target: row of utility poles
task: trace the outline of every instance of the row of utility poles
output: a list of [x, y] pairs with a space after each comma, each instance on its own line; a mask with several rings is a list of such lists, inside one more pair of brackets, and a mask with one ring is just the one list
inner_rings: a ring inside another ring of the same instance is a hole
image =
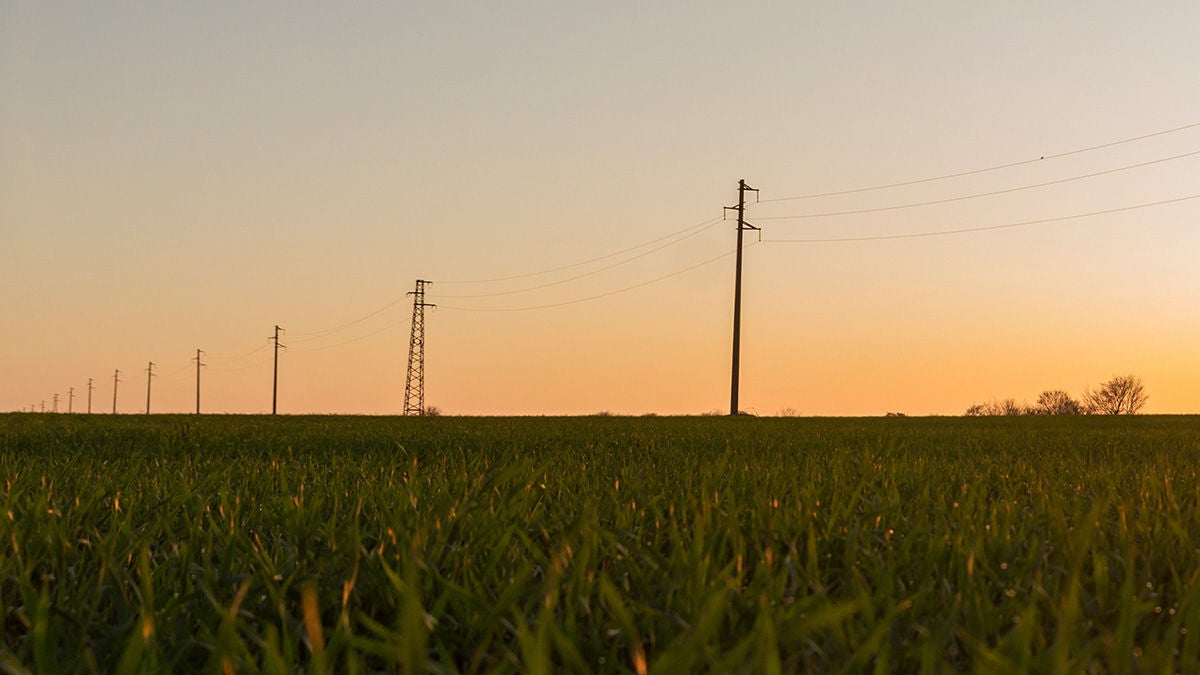
[[[155, 362], [149, 362], [146, 370], [147, 376], [146, 405], [145, 414], [150, 414], [151, 390], [151, 381], [156, 375], [153, 371]], [[115, 368], [113, 378], [112, 414], [116, 414], [117, 409], [118, 391], [119, 384], [125, 380], [120, 380], [120, 370]], [[87, 389], [87, 402], [86, 413], [92, 413], [92, 400], [95, 387], [93, 378], [88, 378]], [[67, 413], [73, 413], [74, 387], [69, 387]], [[58, 408], [59, 394], [55, 393], [53, 397], [53, 406], [51, 412], [59, 412]], [[44, 400], [41, 405], [41, 412], [45, 412], [45, 405]], [[34, 411], [34, 406], [30, 405], [30, 412]]]
[[[92, 402], [92, 396], [94, 389], [94, 381], [89, 377], [87, 387], [87, 412], [91, 414]], [[68, 396], [67, 413], [73, 413], [73, 403], [75, 396], [75, 387], [69, 387]], [[58, 407], [60, 394], [55, 393], [52, 398], [52, 407], [51, 412], [55, 413], [59, 412]], [[40, 412], [46, 412], [44, 399], [40, 404]], [[34, 412], [39, 406], [31, 404], [29, 408], [29, 412]]]
[[[430, 281], [418, 279], [414, 291], [408, 294], [413, 296], [413, 317], [411, 325], [408, 364], [403, 411], [403, 415], [422, 415], [426, 413], [424, 402], [424, 308], [436, 306], [425, 302], [425, 290]], [[738, 181], [738, 204], [724, 209], [737, 212], [737, 245], [736, 249], [730, 409], [731, 417], [740, 414], [739, 405], [741, 302], [744, 233], [748, 230], [760, 230], [745, 221], [746, 193], [759, 191], [747, 185], [744, 179]], [[282, 328], [275, 324], [273, 334], [268, 340], [274, 343], [271, 415], [277, 415], [279, 350], [286, 347], [280, 343]], [[200, 413], [200, 382], [203, 350], [197, 349], [193, 359], [196, 365], [196, 389], [195, 412]], [[150, 361], [146, 369], [147, 377], [145, 414], [151, 413], [151, 389], [155, 363]], [[113, 377], [113, 392], [112, 413], [116, 414], [118, 386], [121, 382], [119, 370], [115, 370]], [[87, 413], [92, 413], [93, 379], [88, 379]], [[73, 386], [68, 393], [68, 412], [73, 412], [74, 390]], [[59, 393], [53, 396], [52, 412], [58, 412]], [[41, 402], [41, 411], [45, 413], [45, 401]]]
[[[272, 401], [272, 415], [277, 414], [278, 368], [279, 362], [278, 358], [279, 350], [286, 347], [278, 342], [283, 329], [276, 324], [273, 336], [267, 339], [274, 343], [274, 363]], [[201, 369], [207, 365], [202, 359], [204, 351], [197, 348], [194, 356], [190, 360], [196, 363], [195, 380], [195, 413], [200, 415], [201, 405]], [[146, 388], [146, 404], [144, 413], [148, 415], [151, 411], [152, 380], [158, 375], [154, 371], [156, 364], [150, 361], [145, 371], [147, 375]], [[117, 414], [118, 391], [121, 382], [120, 369], [115, 369], [113, 374], [112, 413]], [[87, 413], [92, 413], [92, 398], [95, 387], [93, 378], [89, 378], [87, 385]], [[67, 413], [73, 413], [73, 403], [75, 396], [75, 387], [70, 387], [68, 395]], [[60, 394], [53, 394], [51, 411], [57, 414]], [[40, 412], [46, 412], [45, 401], [41, 401]], [[29, 412], [34, 412], [40, 407], [30, 404]]]
[[[192, 359], [196, 364], [195, 414], [200, 414], [201, 394], [201, 369], [207, 365], [202, 360], [203, 350], [197, 348]], [[275, 353], [273, 382], [272, 415], [277, 413], [278, 351], [282, 346], [278, 341], [281, 328], [275, 325], [275, 335], [271, 338], [275, 343]], [[151, 411], [152, 380], [157, 375], [154, 371], [156, 364], [150, 360], [145, 371], [147, 375], [146, 388], [146, 404], [144, 413], [148, 415]], [[112, 415], [117, 413], [118, 392], [119, 384], [125, 381], [120, 378], [120, 370], [115, 368], [113, 376]], [[93, 378], [89, 378], [87, 385], [87, 414], [92, 413], [92, 398], [95, 387]], [[73, 413], [74, 387], [70, 387], [68, 395], [67, 413]], [[54, 393], [51, 412], [58, 413], [59, 393]], [[40, 412], [46, 412], [44, 400], [40, 406]], [[28, 412], [34, 412], [37, 406], [31, 404]]]

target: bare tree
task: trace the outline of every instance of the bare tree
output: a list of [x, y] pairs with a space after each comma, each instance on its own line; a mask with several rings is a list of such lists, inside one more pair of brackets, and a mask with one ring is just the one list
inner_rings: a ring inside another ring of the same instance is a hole
[[1085, 412], [1083, 404], [1073, 398], [1066, 392], [1062, 390], [1047, 390], [1040, 395], [1034, 410], [1035, 414], [1052, 415], [1079, 415]]
[[1008, 398], [1001, 402], [1002, 410], [1001, 414], [1005, 416], [1016, 416], [1029, 414], [1031, 410], [1027, 403], [1018, 403], [1014, 398]]
[[1089, 413], [1096, 414], [1109, 414], [1113, 415], [1128, 414], [1135, 414], [1144, 407], [1148, 399], [1144, 386], [1140, 378], [1134, 375], [1115, 376], [1103, 384], [1096, 391], [1089, 390], [1084, 392], [1083, 403]]
[[1032, 410], [1026, 403], [1018, 403], [1013, 397], [999, 401], [994, 400], [979, 404], [972, 405], [965, 413], [968, 416], [1015, 416], [1031, 414]]

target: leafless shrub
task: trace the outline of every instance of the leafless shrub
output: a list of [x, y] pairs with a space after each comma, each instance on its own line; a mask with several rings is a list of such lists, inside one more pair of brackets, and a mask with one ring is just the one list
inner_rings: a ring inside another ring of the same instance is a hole
[[1062, 390], [1048, 390], [1041, 393], [1033, 410], [1034, 414], [1051, 415], [1077, 415], [1084, 414], [1085, 410], [1081, 402], [1073, 398], [1066, 392]]
[[1032, 409], [1025, 403], [1018, 403], [1013, 397], [999, 401], [994, 400], [983, 403], [973, 405], [964, 413], [968, 416], [1014, 416], [1030, 414]]
[[1095, 390], [1084, 391], [1083, 404], [1089, 413], [1109, 415], [1136, 414], [1144, 407], [1148, 399], [1141, 379], [1134, 375], [1115, 376]]

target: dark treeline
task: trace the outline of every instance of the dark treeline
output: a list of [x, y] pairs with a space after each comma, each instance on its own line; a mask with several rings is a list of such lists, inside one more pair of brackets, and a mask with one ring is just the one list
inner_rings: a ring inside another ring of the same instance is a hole
[[1144, 407], [1148, 399], [1141, 379], [1133, 375], [1115, 376], [1094, 390], [1086, 389], [1078, 400], [1062, 389], [1048, 390], [1041, 393], [1035, 403], [1019, 402], [1012, 398], [990, 401], [973, 405], [966, 410], [966, 416], [1064, 415], [1081, 415], [1090, 414], [1105, 415], [1136, 414]]

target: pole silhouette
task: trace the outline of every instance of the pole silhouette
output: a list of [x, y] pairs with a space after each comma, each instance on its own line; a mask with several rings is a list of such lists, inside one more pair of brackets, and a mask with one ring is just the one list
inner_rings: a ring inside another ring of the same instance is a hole
[[200, 371], [201, 367], [206, 366], [201, 361], [202, 350], [196, 348], [196, 355], [194, 359], [196, 362], [196, 415], [200, 414]]
[[117, 411], [117, 394], [119, 381], [119, 369], [114, 371], [113, 381], [114, 379], [113, 394], [113, 402], [112, 413], [115, 415]]
[[59, 394], [55, 393], [53, 396], [53, 404], [52, 413], [58, 413], [58, 408]]
[[437, 306], [425, 302], [425, 287], [432, 282], [418, 279], [414, 291], [408, 293], [414, 300], [410, 336], [410, 344], [403, 413], [407, 416], [413, 415], [420, 416], [425, 414], [424, 397], [424, 308]]
[[739, 415], [740, 343], [741, 287], [743, 252], [743, 233], [747, 230], [757, 230], [761, 229], [745, 222], [744, 216], [745, 206], [745, 193], [749, 191], [758, 192], [758, 190], [748, 186], [744, 180], [739, 180], [738, 187], [738, 204], [734, 207], [726, 207], [727, 210], [737, 210], [737, 234], [733, 334], [731, 392], [730, 416]]
[[151, 388], [151, 379], [154, 375], [153, 372], [154, 363], [149, 361], [147, 371], [147, 388], [146, 409], [145, 414], [150, 415]]
[[275, 325], [273, 338], [268, 338], [274, 341], [274, 367], [273, 382], [272, 405], [272, 415], [277, 415], [277, 394], [278, 372], [278, 359], [279, 349], [284, 346], [279, 343], [280, 332], [282, 329], [277, 325]]
[[70, 386], [69, 390], [68, 403], [68, 413], [73, 413], [73, 408], [74, 388]]
[[87, 413], [90, 414], [92, 411], [92, 402], [93, 382], [93, 378], [89, 378], [88, 383]]

